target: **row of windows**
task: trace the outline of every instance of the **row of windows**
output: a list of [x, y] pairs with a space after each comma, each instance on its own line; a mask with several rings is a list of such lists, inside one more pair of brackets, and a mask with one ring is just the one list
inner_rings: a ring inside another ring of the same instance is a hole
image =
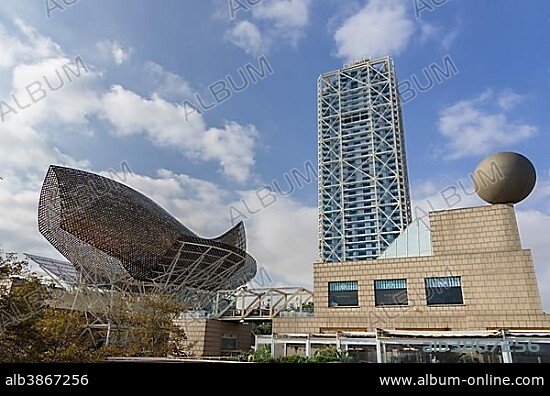
[[[463, 298], [461, 284], [461, 277], [435, 277], [431, 278], [425, 278], [425, 288], [427, 301], [427, 305], [436, 305], [463, 304]], [[407, 283], [407, 279], [394, 279], [390, 280], [374, 280], [375, 306], [399, 306], [408, 305]], [[329, 307], [351, 307], [358, 306], [358, 281], [347, 281], [345, 282], [329, 282], [329, 296], [328, 300]]]

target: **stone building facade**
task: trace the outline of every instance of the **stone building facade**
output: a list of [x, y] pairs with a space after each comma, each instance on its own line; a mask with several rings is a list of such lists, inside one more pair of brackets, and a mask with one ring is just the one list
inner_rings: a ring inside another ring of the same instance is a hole
[[[502, 329], [531, 330], [550, 330], [550, 316], [543, 313], [531, 251], [522, 247], [513, 205], [498, 204], [469, 208], [431, 212], [428, 217], [431, 242], [431, 255], [424, 255], [339, 263], [314, 263], [314, 316], [306, 318], [296, 317], [276, 317], [273, 321], [273, 334], [312, 333], [347, 331], [373, 331], [377, 329], [432, 331], [457, 331]], [[334, 304], [338, 299], [338, 292], [344, 304]], [[400, 290], [392, 295], [392, 288]]]

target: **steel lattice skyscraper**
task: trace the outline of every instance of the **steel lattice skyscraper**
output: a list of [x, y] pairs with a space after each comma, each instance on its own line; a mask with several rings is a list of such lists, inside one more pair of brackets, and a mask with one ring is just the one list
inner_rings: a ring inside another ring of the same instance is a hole
[[319, 249], [321, 262], [335, 262], [376, 259], [411, 221], [411, 211], [400, 100], [393, 62], [389, 56], [373, 60], [363, 60], [349, 64], [340, 69], [322, 74], [318, 80], [318, 146], [319, 180]]

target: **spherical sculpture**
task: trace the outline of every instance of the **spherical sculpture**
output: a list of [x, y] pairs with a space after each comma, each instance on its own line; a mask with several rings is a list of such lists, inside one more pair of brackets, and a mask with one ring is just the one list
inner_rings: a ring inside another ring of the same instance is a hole
[[520, 202], [526, 198], [532, 191], [535, 185], [536, 179], [536, 171], [531, 161], [524, 156], [520, 154], [512, 152], [498, 152], [484, 159], [476, 168], [473, 175], [474, 186], [479, 197], [485, 201], [492, 204], [507, 203], [515, 204]]

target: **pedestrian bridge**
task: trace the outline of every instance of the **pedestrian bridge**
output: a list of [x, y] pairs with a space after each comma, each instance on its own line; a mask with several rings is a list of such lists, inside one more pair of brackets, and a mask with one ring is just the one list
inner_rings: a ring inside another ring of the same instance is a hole
[[251, 289], [244, 287], [236, 290], [218, 291], [215, 297], [211, 312], [209, 316], [222, 320], [233, 321], [270, 320], [278, 316], [313, 316], [313, 292], [307, 289], [300, 287], [265, 288]]

